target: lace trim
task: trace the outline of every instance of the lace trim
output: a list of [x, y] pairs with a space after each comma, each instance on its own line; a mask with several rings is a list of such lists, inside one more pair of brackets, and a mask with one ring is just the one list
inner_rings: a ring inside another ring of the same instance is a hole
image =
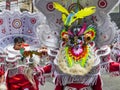
[[[77, 90], [79, 89], [71, 87], [67, 86], [65, 86], [64, 90]], [[81, 88], [78, 90], [91, 90], [93, 89], [90, 87], [83, 87], [85, 88]]]
[[58, 84], [60, 84], [64, 86], [64, 85], [72, 83], [79, 83], [87, 85], [94, 85], [96, 83], [99, 73], [96, 74], [83, 76], [78, 76], [64, 75], [57, 75], [56, 80], [55, 78], [55, 83]]

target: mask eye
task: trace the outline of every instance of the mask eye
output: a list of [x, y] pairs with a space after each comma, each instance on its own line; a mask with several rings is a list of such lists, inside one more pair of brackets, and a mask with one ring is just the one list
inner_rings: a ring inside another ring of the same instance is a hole
[[92, 41], [92, 35], [88, 33], [87, 32], [84, 36], [85, 43], [86, 42], [88, 43]]
[[87, 44], [88, 43], [92, 41], [91, 39], [92, 38], [88, 36], [86, 39]]
[[84, 33], [84, 39], [86, 42], [90, 42], [94, 40], [96, 36], [96, 29], [93, 25], [89, 25]]
[[90, 42], [91, 38], [89, 36], [86, 38], [88, 42], [89, 40]]

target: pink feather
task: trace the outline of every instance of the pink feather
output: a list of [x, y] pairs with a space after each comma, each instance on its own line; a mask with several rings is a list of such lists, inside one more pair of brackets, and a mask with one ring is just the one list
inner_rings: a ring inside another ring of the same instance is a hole
[[73, 33], [69, 30], [68, 29], [68, 34], [73, 36]]
[[78, 36], [82, 34], [83, 34], [86, 29], [86, 25], [87, 27], [86, 23], [84, 23], [82, 29], [81, 27], [79, 33], [78, 31]]

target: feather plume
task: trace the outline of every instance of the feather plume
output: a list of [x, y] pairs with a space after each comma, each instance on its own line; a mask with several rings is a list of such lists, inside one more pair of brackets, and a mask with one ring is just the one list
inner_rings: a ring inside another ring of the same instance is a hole
[[53, 2], [53, 4], [54, 8], [63, 13], [69, 15], [69, 14], [68, 10], [58, 3], [57, 2]]
[[65, 14], [62, 14], [62, 21], [65, 22], [66, 18], [67, 18]]
[[94, 13], [95, 13], [96, 10], [94, 9], [97, 7], [92, 6], [91, 7], [87, 7], [77, 12], [75, 15], [76, 18], [83, 18], [87, 16], [92, 15]]

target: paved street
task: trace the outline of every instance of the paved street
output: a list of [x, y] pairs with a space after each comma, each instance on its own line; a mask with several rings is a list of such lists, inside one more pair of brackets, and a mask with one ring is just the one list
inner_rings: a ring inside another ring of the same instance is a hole
[[103, 90], [120, 90], [120, 76], [115, 77], [111, 77], [107, 75], [103, 75], [105, 76], [102, 76], [103, 84], [104, 82], [103, 86]]
[[[102, 78], [104, 84], [103, 85], [103, 90], [120, 90], [120, 76], [115, 77], [111, 77], [107, 75], [103, 75]], [[48, 82], [46, 82], [45, 86], [42, 86], [40, 90], [54, 90], [54, 85], [52, 83]]]

